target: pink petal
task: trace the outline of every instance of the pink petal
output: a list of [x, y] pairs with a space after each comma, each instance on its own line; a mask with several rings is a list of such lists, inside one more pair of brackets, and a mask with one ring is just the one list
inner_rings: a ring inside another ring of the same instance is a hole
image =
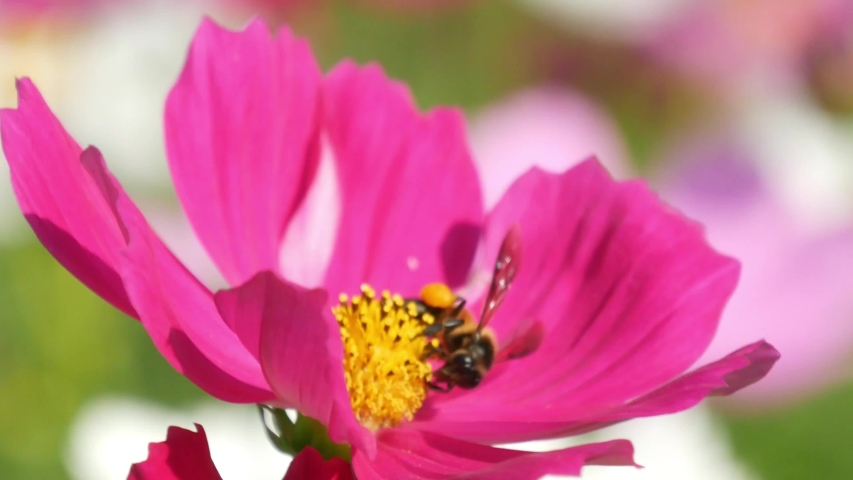
[[222, 480], [211, 458], [206, 436], [202, 425], [196, 424], [197, 432], [173, 426], [169, 428], [165, 442], [149, 444], [149, 454], [147, 460], [133, 465], [130, 470], [128, 480]]
[[260, 363], [260, 342], [264, 303], [257, 301], [257, 296], [263, 291], [266, 277], [262, 275], [258, 275], [239, 288], [219, 291], [214, 296], [214, 300], [221, 317], [231, 330], [236, 334], [247, 351]]
[[[121, 271], [125, 261], [119, 253], [125, 248], [130, 233], [118, 216], [120, 203], [127, 215], [123, 220], [134, 226], [134, 236], [142, 236], [149, 245], [167, 256], [177, 271], [182, 269], [150, 229], [139, 211], [107, 169], [100, 152], [91, 147], [83, 152], [62, 128], [30, 81], [25, 79], [19, 82], [21, 109], [0, 112], [5, 149], [12, 171], [13, 181], [22, 209], [40, 238], [59, 261], [91, 288], [122, 310], [139, 318], [164, 356], [192, 380], [214, 395], [229, 399], [247, 393], [253, 398], [269, 398], [255, 387], [250, 387], [213, 365], [189, 338], [183, 326], [177, 324], [171, 315], [149, 315], [154, 301], [143, 300], [142, 310], [131, 304]], [[255, 361], [256, 378], [264, 380]]]
[[578, 92], [554, 87], [541, 87], [519, 93], [480, 112], [471, 125], [471, 145], [482, 182], [486, 206], [490, 208], [494, 206], [514, 181], [534, 166], [556, 173], [561, 173], [594, 155], [601, 159], [609, 171], [618, 178], [624, 177], [629, 170], [628, 155], [617, 127], [606, 111]]
[[406, 87], [388, 79], [378, 66], [360, 67], [345, 61], [329, 74], [326, 84], [326, 125], [337, 168], [342, 197], [342, 210], [337, 243], [331, 259], [325, 285], [333, 294], [356, 291], [362, 282], [368, 282], [378, 289], [386, 288], [409, 295], [416, 294], [425, 283], [443, 280], [456, 286], [466, 279], [476, 245], [482, 216], [481, 194], [476, 172], [466, 147], [463, 120], [458, 110], [438, 109], [426, 115], [419, 115]]
[[[236, 334], [223, 321], [215, 306], [212, 293], [197, 280], [170, 252], [151, 229], [147, 222], [123, 191], [119, 191], [114, 203], [129, 239], [121, 264], [121, 274], [129, 296], [144, 326], [160, 352], [176, 369], [213, 396], [226, 401], [245, 403], [254, 403], [268, 400], [272, 397], [258, 362], [243, 345]], [[112, 179], [100, 160], [101, 177]]]
[[[636, 418], [674, 413], [694, 407], [706, 397], [730, 395], [760, 380], [768, 373], [780, 356], [778, 351], [766, 342], [762, 341], [744, 347], [722, 359], [684, 375], [651, 392], [629, 402], [610, 408], [591, 410], [588, 414], [571, 421], [561, 420], [551, 414], [554, 406], [544, 405], [530, 405], [525, 421], [478, 421], [474, 419], [463, 421], [455, 420], [445, 421], [440, 418], [427, 422], [420, 422], [413, 425], [417, 428], [440, 432], [445, 431], [462, 432], [454, 436], [473, 441], [506, 442], [537, 438], [560, 437], [585, 433], [612, 425], [619, 422]], [[495, 407], [495, 415], [501, 415], [500, 407]]]
[[168, 98], [165, 121], [168, 155], [177, 193], [196, 232], [227, 280], [232, 284], [242, 283], [260, 270], [278, 270], [278, 254], [285, 227], [304, 196], [316, 170], [319, 147], [319, 104], [320, 72], [307, 44], [283, 28], [274, 40], [262, 20], [255, 20], [242, 32], [228, 32], [206, 18], [196, 33], [184, 71]]
[[[614, 183], [596, 161], [588, 161], [558, 177], [535, 169], [520, 179], [509, 191], [490, 216], [487, 232], [487, 258], [493, 258], [504, 233], [515, 223], [521, 226], [525, 257], [513, 287], [492, 324], [501, 340], [518, 322], [528, 319], [542, 322], [547, 332], [539, 348], [528, 356], [496, 365], [474, 394], [432, 395], [418, 417], [432, 431], [447, 423], [492, 423], [474, 433], [475, 426], [454, 429], [477, 441], [519, 441], [535, 437], [534, 428], [502, 431], [495, 426], [511, 418], [524, 418], [540, 422], [578, 422], [625, 403], [667, 383], [692, 365], [709, 345], [724, 306], [738, 279], [738, 262], [715, 253], [705, 242], [700, 228], [666, 206], [640, 182]], [[478, 436], [491, 431], [501, 439]]]
[[332, 315], [327, 302], [327, 293], [321, 289], [309, 290], [281, 280], [270, 272], [262, 272], [238, 288], [218, 294], [219, 306], [230, 310], [231, 322], [240, 322], [245, 330], [241, 337], [246, 339], [260, 337], [258, 353], [266, 377], [279, 403], [292, 407], [326, 425], [333, 440], [339, 443], [350, 443], [355, 448], [372, 456], [376, 447], [372, 434], [359, 424], [353, 413], [343, 373], [343, 346], [338, 325]]
[[0, 128], [4, 152], [10, 168], [12, 185], [22, 211], [38, 238], [57, 260], [83, 283], [108, 302], [132, 317], [137, 316], [129, 301], [118, 273], [119, 253], [125, 243], [119, 226], [95, 179], [86, 171], [81, 162], [82, 149], [68, 134], [53, 114], [32, 82], [27, 77], [17, 81], [19, 109], [0, 109]]
[[338, 458], [333, 458], [327, 461], [323, 459], [319, 452], [311, 447], [307, 447], [295, 456], [283, 480], [354, 480], [354, 478], [350, 464]]
[[633, 448], [630, 442], [623, 440], [584, 445], [550, 452], [536, 453], [497, 448], [471, 443], [437, 434], [402, 428], [379, 431], [378, 436], [378, 454], [372, 462], [357, 452], [352, 460], [357, 479], [369, 480], [411, 478], [426, 479], [504, 479], [509, 480], [538, 479], [547, 474], [580, 475], [583, 465], [633, 465]]
[[692, 408], [708, 396], [723, 396], [730, 395], [764, 378], [780, 357], [779, 352], [768, 343], [761, 341], [742, 348], [717, 361], [684, 375], [656, 390], [609, 412], [597, 414], [595, 423], [583, 423], [561, 429], [563, 433], [580, 433], [600, 428], [626, 419], [668, 414]]

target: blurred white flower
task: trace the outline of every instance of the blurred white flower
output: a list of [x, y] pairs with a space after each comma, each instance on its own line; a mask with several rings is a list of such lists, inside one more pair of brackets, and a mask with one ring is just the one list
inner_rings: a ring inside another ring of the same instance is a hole
[[[101, 150], [116, 175], [135, 198], [171, 196], [162, 128], [165, 99], [181, 68], [191, 37], [211, 2], [152, 0], [116, 4], [75, 20], [57, 24], [35, 22], [10, 31], [0, 31], [0, 107], [14, 107], [16, 99], [14, 78], [25, 76], [32, 78], [66, 129], [85, 146], [94, 144]], [[0, 242], [14, 240], [27, 231], [11, 190], [7, 164], [3, 160], [0, 191]]]
[[64, 54], [73, 61], [63, 76], [65, 94], [52, 106], [73, 137], [98, 147], [109, 162], [112, 170], [123, 182], [150, 187], [169, 181], [163, 136], [163, 113], [166, 98], [182, 67], [190, 40], [201, 18], [202, 12], [192, 1], [168, 2], [151, 0], [110, 9], [91, 21], [91, 27], [68, 41]]
[[853, 123], [832, 116], [818, 106], [803, 92], [790, 92], [786, 95], [750, 95], [738, 104], [735, 124], [761, 164], [762, 171], [770, 181], [769, 186], [797, 213], [800, 220], [817, 230], [829, 229], [848, 222], [853, 214]]
[[174, 410], [142, 400], [124, 397], [104, 397], [92, 401], [79, 412], [71, 427], [64, 460], [70, 475], [74, 480], [126, 480], [131, 465], [147, 459], [149, 443], [164, 441], [169, 426], [174, 425], [195, 430], [193, 423], [200, 423], [206, 431], [213, 461], [224, 479], [281, 480], [291, 461], [290, 457], [277, 451], [268, 440], [255, 405], [235, 405], [209, 401], [184, 410]]

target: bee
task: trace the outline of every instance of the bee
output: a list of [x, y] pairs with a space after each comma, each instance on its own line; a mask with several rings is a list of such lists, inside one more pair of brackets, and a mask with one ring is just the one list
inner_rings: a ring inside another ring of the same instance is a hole
[[429, 284], [422, 291], [420, 300], [416, 301], [421, 312], [433, 314], [436, 321], [424, 330], [423, 335], [439, 338], [440, 344], [426, 353], [427, 358], [435, 356], [444, 361], [444, 365], [434, 372], [434, 381], [429, 384], [430, 389], [448, 392], [455, 386], [465, 389], [475, 388], [480, 383], [495, 361], [497, 350], [497, 342], [493, 331], [487, 327], [495, 312], [504, 299], [517, 273], [521, 257], [521, 237], [517, 227], [513, 227], [504, 238], [496, 260], [490, 285], [479, 321], [475, 322], [472, 314], [465, 308], [466, 300], [456, 295], [445, 284]]

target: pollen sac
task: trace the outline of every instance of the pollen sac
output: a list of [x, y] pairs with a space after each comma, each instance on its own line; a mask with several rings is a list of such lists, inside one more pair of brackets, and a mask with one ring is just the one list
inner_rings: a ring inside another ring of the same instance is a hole
[[433, 307], [440, 308], [449, 308], [456, 302], [457, 297], [447, 285], [442, 283], [427, 284], [422, 290], [421, 297], [425, 303]]
[[422, 334], [432, 319], [419, 315], [415, 304], [387, 291], [377, 297], [376, 293], [369, 285], [362, 285], [361, 294], [351, 297], [340, 295], [340, 304], [332, 309], [338, 321], [344, 346], [344, 368], [346, 383], [355, 415], [363, 425], [373, 430], [393, 426], [404, 420], [411, 420], [414, 414], [422, 405], [427, 392], [427, 383], [432, 379], [432, 369], [424, 358], [430, 340]]

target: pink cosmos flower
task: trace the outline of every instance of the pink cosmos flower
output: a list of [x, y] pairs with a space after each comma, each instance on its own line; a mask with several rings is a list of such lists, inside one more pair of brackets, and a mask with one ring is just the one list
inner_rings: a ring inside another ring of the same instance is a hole
[[[201, 425], [196, 424], [197, 432], [177, 427], [170, 427], [164, 442], [150, 444], [148, 457], [145, 461], [132, 465], [128, 480], [222, 480], [212, 459], [204, 430]], [[327, 461], [313, 448], [307, 447], [295, 456], [283, 480], [353, 480], [352, 470], [347, 462], [337, 458], [333, 458]]]
[[[214, 292], [197, 280], [159, 240], [93, 146], [84, 150], [68, 135], [28, 78], [18, 81], [18, 109], [0, 111], [0, 131], [18, 203], [37, 236], [58, 261], [100, 296], [141, 323], [162, 355], [179, 371], [211, 395], [227, 402], [267, 404], [295, 409], [327, 426], [330, 439], [351, 445], [353, 470], [358, 478], [536, 478], [547, 473], [577, 475], [584, 464], [632, 465], [632, 447], [628, 441], [611, 441], [538, 454], [487, 446], [581, 433], [635, 417], [664, 414], [692, 407], [708, 395], [727, 395], [763, 377], [779, 355], [763, 340], [744, 347], [717, 361], [685, 374], [712, 340], [721, 312], [738, 279], [738, 262], [711, 250], [698, 226], [665, 205], [641, 182], [615, 183], [594, 159], [559, 175], [533, 169], [515, 181], [493, 208], [484, 211], [479, 179], [467, 148], [460, 112], [443, 108], [419, 114], [407, 89], [374, 66], [360, 67], [346, 60], [323, 76], [306, 43], [283, 28], [274, 39], [264, 24], [255, 20], [241, 33], [228, 32], [205, 20], [195, 36], [184, 70], [168, 98], [165, 119], [169, 164], [179, 199], [200, 240], [232, 288]], [[357, 301], [339, 294], [356, 294], [365, 282], [411, 298], [432, 281], [459, 288], [468, 281], [476, 311], [480, 273], [493, 263], [504, 234], [514, 225], [520, 230], [524, 261], [513, 287], [491, 324], [500, 346], [520, 337], [537, 340], [512, 356], [500, 358], [478, 388], [444, 394], [426, 389], [431, 366], [422, 359], [426, 344], [417, 320], [395, 296], [374, 297], [366, 285]], [[311, 279], [299, 286], [292, 278]]]

